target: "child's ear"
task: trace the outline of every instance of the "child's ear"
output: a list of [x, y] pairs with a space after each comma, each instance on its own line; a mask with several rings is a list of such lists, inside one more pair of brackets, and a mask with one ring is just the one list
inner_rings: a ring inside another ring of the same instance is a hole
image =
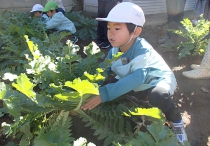
[[142, 30], [142, 28], [141, 27], [137, 27], [134, 32], [134, 36], [135, 38], [139, 36], [141, 34]]

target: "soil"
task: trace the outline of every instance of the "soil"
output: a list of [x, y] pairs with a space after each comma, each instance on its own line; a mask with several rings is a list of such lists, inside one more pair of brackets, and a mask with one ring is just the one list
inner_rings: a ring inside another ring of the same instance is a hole
[[[188, 79], [183, 77], [182, 72], [185, 71], [190, 70], [190, 65], [194, 63], [195, 64], [200, 64], [201, 60], [202, 60], [202, 56], [189, 56], [185, 58], [178, 59], [178, 52], [175, 46], [172, 50], [168, 51], [161, 48], [158, 42], [159, 38], [165, 35], [166, 29], [165, 25], [161, 25], [159, 26], [148, 26], [144, 27], [142, 32], [141, 37], [145, 38], [164, 59], [174, 72], [177, 80], [178, 86], [173, 98], [180, 111], [182, 115], [188, 137], [189, 143], [190, 141], [191, 146], [210, 146], [210, 125], [209, 127], [210, 121], [210, 92], [205, 92], [200, 88], [204, 88], [210, 91], [210, 80], [206, 79], [207, 80], [198, 80]], [[84, 127], [85, 123], [83, 123], [77, 116], [73, 116], [73, 128], [72, 132], [76, 139], [78, 137], [83, 137], [87, 138], [87, 140], [92, 142], [99, 146], [103, 146], [103, 141], [97, 140], [97, 137], [93, 136], [93, 132], [90, 128]], [[1, 133], [1, 128], [0, 131], [0, 146], [4, 146], [9, 140], [4, 137]], [[91, 40], [83, 41], [79, 40], [77, 44], [82, 48], [91, 42], [96, 40]], [[8, 115], [3, 116], [5, 117], [1, 117], [0, 122], [7, 121], [11, 120]], [[107, 53], [109, 49], [105, 50], [101, 50]]]

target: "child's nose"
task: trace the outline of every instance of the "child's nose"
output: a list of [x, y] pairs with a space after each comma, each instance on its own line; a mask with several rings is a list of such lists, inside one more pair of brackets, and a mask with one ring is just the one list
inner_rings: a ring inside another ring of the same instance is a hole
[[110, 34], [113, 35], [114, 35], [114, 31], [112, 30], [110, 30]]

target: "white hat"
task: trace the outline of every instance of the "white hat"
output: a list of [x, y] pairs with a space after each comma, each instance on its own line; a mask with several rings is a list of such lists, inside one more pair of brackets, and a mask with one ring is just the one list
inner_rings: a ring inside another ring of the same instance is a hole
[[145, 18], [143, 10], [137, 5], [133, 3], [129, 2], [124, 2], [117, 4], [109, 13], [107, 17], [108, 18], [96, 18], [96, 20], [101, 21], [117, 22], [122, 23], [130, 23], [134, 24], [138, 26], [143, 26], [145, 22]]
[[35, 4], [30, 12], [41, 11], [43, 10], [41, 9], [45, 8], [40, 4]]

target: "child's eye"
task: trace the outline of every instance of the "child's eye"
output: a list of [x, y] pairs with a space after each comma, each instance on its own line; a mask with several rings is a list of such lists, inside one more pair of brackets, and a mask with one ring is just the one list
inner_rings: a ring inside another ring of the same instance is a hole
[[120, 30], [120, 28], [115, 28], [115, 30]]
[[107, 27], [107, 30], [109, 30], [111, 29]]

